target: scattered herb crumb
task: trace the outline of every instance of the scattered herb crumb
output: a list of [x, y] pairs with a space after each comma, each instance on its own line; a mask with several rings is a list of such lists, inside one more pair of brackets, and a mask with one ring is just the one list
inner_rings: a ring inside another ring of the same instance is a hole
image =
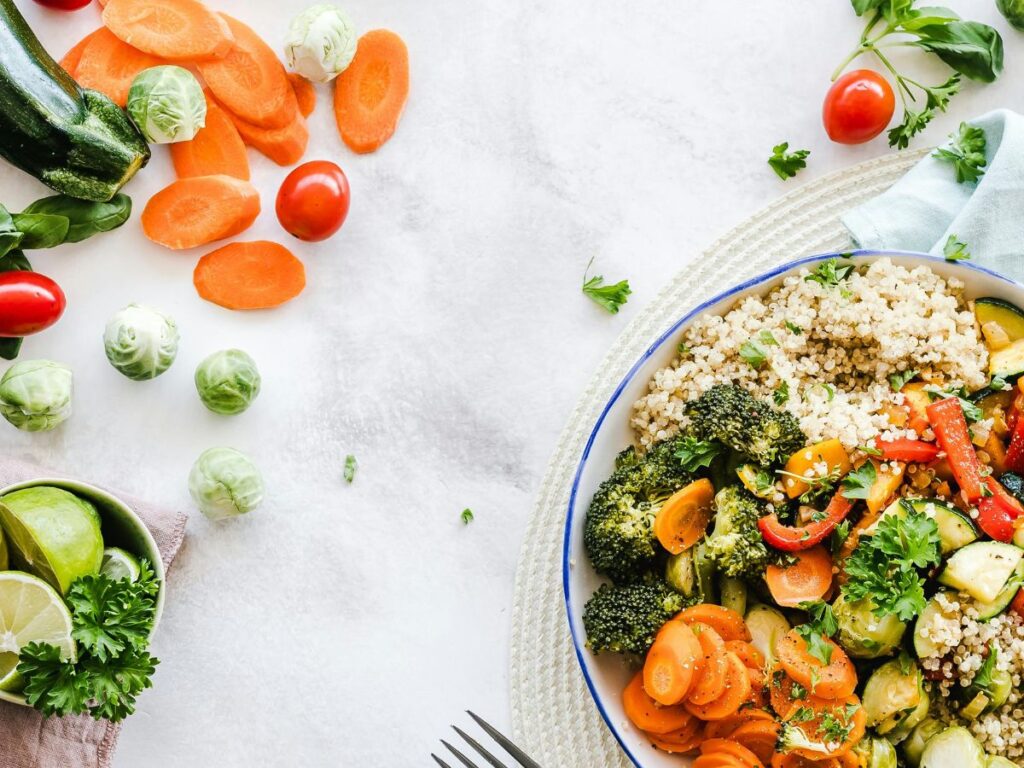
[[588, 279], [587, 275], [594, 259], [592, 258], [588, 265], [584, 275], [582, 290], [584, 294], [611, 314], [617, 314], [621, 306], [627, 302], [629, 296], [632, 292], [627, 279], [611, 285], [605, 285], [603, 275], [596, 275]]
[[895, 372], [888, 375], [888, 381], [893, 391], [898, 392], [909, 382], [917, 376], [919, 372], [917, 370], [907, 369], [908, 370]]
[[739, 351], [740, 357], [749, 364], [756, 369], [760, 369], [765, 363], [767, 359], [767, 353], [763, 346], [753, 339], [749, 339], [740, 346]]
[[773, 393], [773, 400], [776, 405], [781, 407], [783, 405], [789, 400], [789, 386], [787, 381], [782, 381], [776, 388]]
[[971, 256], [967, 249], [966, 244], [958, 240], [956, 234], [950, 234], [944, 246], [943, 252], [945, 260], [952, 261], [969, 260]]
[[801, 335], [803, 332], [803, 328], [795, 324], [790, 321], [786, 320], [785, 323], [785, 327], [792, 333], [796, 335]]
[[356, 458], [353, 454], [348, 454], [346, 457], [344, 467], [344, 478], [347, 483], [351, 484], [355, 477], [358, 468], [358, 464]]
[[802, 169], [806, 167], [806, 159], [810, 154], [809, 150], [796, 150], [788, 153], [789, 142], [783, 142], [773, 147], [772, 155], [767, 162], [780, 179], [785, 180], [793, 177]]
[[471, 509], [467, 508], [462, 511], [461, 515], [461, 519], [463, 524], [467, 525], [474, 520], [474, 514]]

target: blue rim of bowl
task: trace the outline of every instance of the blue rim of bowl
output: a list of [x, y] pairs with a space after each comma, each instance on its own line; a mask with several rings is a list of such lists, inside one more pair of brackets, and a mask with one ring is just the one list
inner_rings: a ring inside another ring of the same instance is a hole
[[[631, 367], [614, 391], [602, 410], [588, 438], [575, 473], [571, 489], [563, 537], [562, 576], [565, 608], [575, 653], [590, 694], [603, 720], [623, 751], [636, 768], [643, 768], [638, 759], [627, 745], [623, 736], [614, 724], [596, 690], [584, 659], [584, 644], [572, 619], [572, 599], [570, 593], [570, 547], [576, 501], [582, 474], [597, 436], [610, 411], [616, 404], [624, 391], [647, 361], [661, 348], [664, 343], [679, 332], [682, 327], [714, 305], [736, 294], [769, 281], [799, 267], [833, 258], [910, 257], [942, 263], [951, 263], [943, 258], [919, 252], [894, 250], [867, 250], [861, 249], [815, 255], [787, 262], [742, 283], [705, 301], [683, 316], [657, 338]], [[957, 266], [993, 277], [1024, 291], [1023, 285], [995, 271], [964, 261], [957, 261]]]

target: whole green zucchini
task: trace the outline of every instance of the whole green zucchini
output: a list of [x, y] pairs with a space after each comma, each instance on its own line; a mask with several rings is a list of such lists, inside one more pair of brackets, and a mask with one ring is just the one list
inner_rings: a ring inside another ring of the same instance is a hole
[[0, 156], [57, 191], [73, 197], [95, 201], [108, 201], [149, 160], [149, 145], [121, 108], [101, 93], [80, 88], [43, 48], [12, 0], [0, 0]]

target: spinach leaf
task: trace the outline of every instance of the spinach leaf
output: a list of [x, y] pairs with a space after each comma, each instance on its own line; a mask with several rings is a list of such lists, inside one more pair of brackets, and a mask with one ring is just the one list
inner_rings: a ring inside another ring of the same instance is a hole
[[[32, 267], [24, 253], [18, 250], [13, 250], [0, 257], [0, 272], [15, 271], [31, 271]], [[0, 341], [0, 359], [13, 360], [18, 356], [23, 342], [23, 338], [2, 337]]]
[[955, 21], [947, 23], [923, 26], [914, 31], [921, 38], [912, 43], [937, 55], [948, 65], [969, 78], [984, 82], [993, 82], [1003, 70], [1003, 42], [997, 31], [990, 26], [972, 21]]
[[67, 217], [53, 214], [33, 213], [22, 213], [13, 215], [14, 226], [24, 235], [19, 246], [25, 249], [37, 249], [52, 248], [65, 242], [69, 231], [70, 221]]
[[69, 229], [64, 242], [79, 242], [99, 233], [115, 229], [123, 224], [130, 217], [132, 206], [131, 198], [118, 192], [109, 202], [94, 202], [76, 199], [63, 195], [56, 195], [35, 201], [23, 212], [27, 214], [46, 214], [66, 217], [69, 221]]

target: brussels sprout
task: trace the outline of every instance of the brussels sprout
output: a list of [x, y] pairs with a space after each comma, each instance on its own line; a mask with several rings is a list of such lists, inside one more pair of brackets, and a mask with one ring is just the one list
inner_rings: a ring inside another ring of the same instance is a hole
[[207, 105], [202, 88], [192, 73], [181, 67], [170, 65], [148, 68], [138, 74], [133, 81], [128, 94], [127, 110], [132, 119], [149, 142], [161, 144], [191, 141], [205, 124]]
[[336, 77], [348, 67], [356, 53], [358, 38], [352, 21], [343, 10], [331, 4], [324, 3], [312, 6], [295, 17], [291, 23], [285, 45], [286, 58], [290, 67], [305, 78], [314, 82], [327, 83]]
[[177, 353], [179, 336], [177, 326], [171, 318], [146, 306], [131, 304], [118, 312], [108, 321], [104, 335], [104, 345], [107, 357], [113, 367], [131, 380], [146, 380], [155, 378], [167, 370], [174, 361]]
[[860, 765], [866, 768], [897, 768], [898, 763], [896, 751], [893, 745], [885, 739], [869, 736], [864, 738], [853, 748], [860, 760]]
[[1013, 27], [1024, 32], [1024, 0], [996, 0], [997, 7], [1000, 12]]
[[919, 763], [926, 744], [932, 737], [945, 730], [946, 725], [934, 718], [927, 717], [914, 727], [906, 740], [902, 742], [901, 749], [909, 765], [913, 768], [918, 768]]
[[260, 471], [249, 458], [237, 450], [222, 447], [208, 449], [199, 456], [192, 468], [189, 477], [189, 490], [192, 498], [202, 512], [212, 521], [247, 513], [256, 508], [263, 501], [264, 485]]
[[21, 361], [11, 366], [0, 379], [0, 413], [15, 427], [30, 432], [51, 430], [71, 416], [72, 372], [67, 366], [47, 360]]
[[869, 598], [849, 603], [841, 595], [834, 603], [833, 608], [839, 627], [836, 641], [852, 656], [858, 658], [876, 658], [892, 654], [899, 646], [908, 625], [893, 614], [879, 617], [873, 613], [874, 605]]
[[201, 362], [195, 373], [195, 383], [201, 400], [208, 409], [218, 414], [229, 415], [241, 413], [247, 409], [260, 392], [261, 378], [254, 360], [244, 352], [235, 348], [214, 353]]

